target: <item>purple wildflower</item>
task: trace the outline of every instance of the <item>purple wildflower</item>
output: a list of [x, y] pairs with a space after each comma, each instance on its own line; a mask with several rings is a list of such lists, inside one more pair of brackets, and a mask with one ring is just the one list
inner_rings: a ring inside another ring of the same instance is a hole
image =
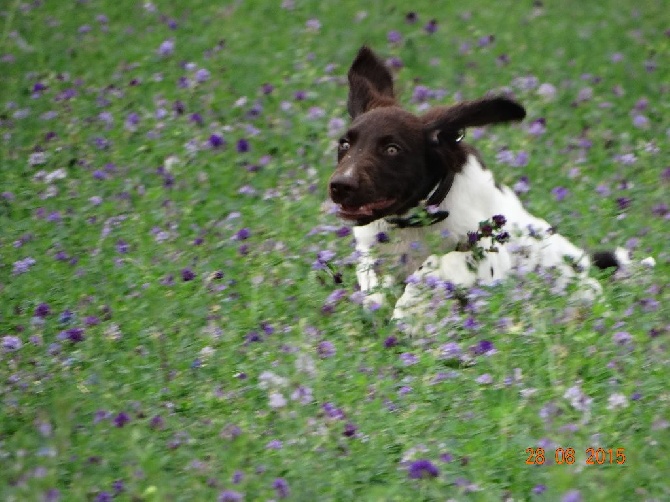
[[16, 275], [22, 274], [27, 272], [32, 266], [36, 264], [36, 260], [30, 257], [28, 257], [21, 260], [17, 260], [13, 265], [13, 273]]
[[196, 71], [194, 76], [197, 83], [203, 83], [209, 80], [211, 74], [210, 73], [207, 69], [201, 68]]
[[343, 435], [346, 437], [354, 437], [357, 431], [357, 426], [351, 422], [347, 422], [344, 426]]
[[161, 44], [157, 50], [157, 52], [159, 55], [164, 57], [172, 55], [174, 51], [175, 45], [174, 39], [168, 39], [161, 43]]
[[475, 381], [478, 382], [476, 383], [487, 385], [493, 383], [493, 378], [489, 373], [485, 373], [477, 377]]
[[65, 331], [64, 334], [66, 339], [73, 343], [81, 342], [85, 339], [84, 334], [84, 329], [76, 327], [75, 328], [71, 328]]
[[638, 128], [644, 129], [648, 128], [650, 123], [649, 119], [645, 115], [639, 114], [638, 114], [633, 118], [633, 125]]
[[567, 188], [560, 186], [553, 188], [551, 192], [553, 196], [554, 196], [556, 201], [562, 201], [569, 195], [569, 191]]
[[310, 31], [319, 31], [321, 27], [321, 24], [319, 20], [315, 18], [312, 18], [306, 21], [306, 28]]
[[196, 276], [196, 274], [189, 268], [183, 268], [181, 272], [181, 276], [183, 281], [186, 282], [193, 280]]
[[543, 118], [538, 118], [530, 123], [527, 130], [528, 130], [529, 134], [538, 136], [544, 134], [546, 130], [546, 120]]
[[249, 152], [250, 148], [249, 142], [247, 139], [241, 138], [243, 139], [238, 140], [236, 147], [238, 153], [244, 153]]
[[323, 341], [318, 344], [317, 348], [317, 352], [321, 358], [325, 359], [334, 356], [336, 353], [336, 349], [333, 343], [329, 341]]
[[44, 318], [51, 314], [51, 310], [48, 304], [44, 303], [40, 303], [35, 309], [34, 314], [35, 317]]
[[547, 488], [546, 485], [541, 484], [537, 484], [532, 490], [533, 494], [540, 495], [545, 492]]
[[415, 364], [418, 362], [418, 358], [415, 354], [409, 353], [403, 353], [399, 356], [402, 362], [405, 366], [410, 366]]
[[506, 220], [505, 216], [501, 215], [495, 215], [491, 218], [494, 225], [495, 229], [499, 229], [500, 228], [506, 224]]
[[577, 490], [572, 490], [570, 491], [565, 493], [561, 499], [561, 502], [581, 502], [582, 498], [581, 493]]
[[418, 15], [414, 12], [410, 12], [406, 14], [405, 19], [408, 24], [415, 24], [418, 19]]
[[527, 176], [523, 176], [514, 184], [513, 188], [514, 192], [519, 195], [526, 193], [530, 190], [529, 178]]
[[124, 125], [125, 129], [131, 132], [132, 132], [136, 131], [140, 120], [140, 118], [138, 114], [134, 112], [132, 112], [127, 115]]
[[22, 342], [20, 338], [16, 336], [7, 335], [2, 338], [2, 345], [3, 349], [7, 352], [14, 352], [20, 350], [22, 346]]
[[244, 499], [243, 495], [239, 492], [232, 490], [223, 490], [219, 495], [217, 501], [220, 502], [240, 502]]
[[613, 336], [613, 340], [616, 344], [621, 345], [626, 345], [632, 342], [632, 336], [630, 333], [623, 331], [619, 331], [621, 332], [616, 332]]
[[401, 33], [395, 30], [391, 30], [393, 31], [389, 31], [387, 35], [387, 39], [389, 43], [396, 44], [402, 41], [402, 37]]
[[237, 231], [235, 235], [233, 236], [233, 240], [240, 240], [240, 241], [248, 239], [250, 237], [251, 233], [250, 229], [246, 227], [244, 227]]
[[212, 134], [209, 138], [208, 142], [212, 148], [219, 148], [225, 146], [225, 142], [222, 136], [218, 134]]
[[424, 26], [424, 30], [429, 34], [432, 34], [436, 32], [438, 27], [438, 24], [436, 19], [432, 19]]
[[283, 499], [288, 497], [290, 493], [289, 486], [287, 482], [284, 478], [278, 478], [274, 480], [272, 485], [273, 489], [275, 489], [277, 497], [280, 499]]
[[383, 232], [379, 232], [376, 236], [376, 239], [378, 243], [388, 243], [390, 240], [390, 238], [387, 233]]
[[384, 343], [384, 347], [386, 348], [390, 348], [395, 347], [398, 343], [398, 339], [394, 336], [390, 336], [385, 339]]
[[113, 419], [113, 423], [115, 427], [120, 428], [124, 427], [129, 421], [130, 423], [130, 418], [128, 414], [124, 412], [119, 412]]
[[434, 478], [439, 475], [439, 471], [437, 467], [430, 461], [426, 459], [421, 459], [415, 461], [411, 463], [408, 469], [408, 475], [410, 479], [421, 479]]

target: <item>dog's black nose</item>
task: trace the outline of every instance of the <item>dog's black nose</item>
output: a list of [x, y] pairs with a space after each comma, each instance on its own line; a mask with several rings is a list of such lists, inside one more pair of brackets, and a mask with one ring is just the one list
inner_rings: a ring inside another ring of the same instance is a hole
[[344, 203], [358, 190], [358, 184], [355, 178], [352, 175], [338, 174], [331, 179], [329, 188], [331, 199], [336, 203]]

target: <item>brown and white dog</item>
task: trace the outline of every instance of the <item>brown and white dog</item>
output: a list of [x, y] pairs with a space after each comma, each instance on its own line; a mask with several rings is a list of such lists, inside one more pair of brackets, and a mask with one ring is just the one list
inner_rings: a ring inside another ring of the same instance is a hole
[[[528, 213], [512, 190], [495, 182], [491, 171], [487, 170], [474, 149], [462, 141], [466, 128], [522, 120], [525, 115], [524, 107], [505, 96], [487, 97], [450, 106], [437, 106], [418, 116], [401, 108], [395, 99], [392, 75], [381, 60], [365, 45], [359, 51], [348, 72], [349, 92], [347, 107], [353, 122], [339, 142], [337, 167], [329, 182], [329, 195], [338, 208], [338, 217], [354, 222], [354, 235], [358, 254], [357, 279], [369, 305], [384, 303], [383, 288], [399, 281], [406, 283], [405, 291], [395, 305], [394, 318], [401, 319], [421, 311], [421, 282], [440, 282], [469, 287], [476, 283], [491, 284], [515, 273], [542, 268], [556, 268], [563, 285], [576, 278], [584, 295], [591, 298], [601, 290], [597, 281], [588, 278], [587, 273], [592, 263], [601, 268], [622, 266], [628, 263], [628, 253], [622, 249], [590, 255], [555, 232], [549, 223]], [[384, 257], [399, 264], [394, 274], [379, 276], [377, 262]], [[426, 239], [432, 232], [441, 235], [439, 255], [429, 255]]]

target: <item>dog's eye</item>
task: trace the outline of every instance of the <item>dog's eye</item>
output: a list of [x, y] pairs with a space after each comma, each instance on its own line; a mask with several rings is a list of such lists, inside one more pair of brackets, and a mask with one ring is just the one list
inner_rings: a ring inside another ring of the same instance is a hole
[[349, 149], [350, 148], [350, 144], [348, 140], [344, 139], [342, 139], [339, 141], [339, 145], [338, 147], [340, 151], [345, 151]]
[[386, 148], [385, 150], [388, 155], [397, 155], [399, 152], [400, 154], [400, 149], [397, 145], [393, 144], [386, 146]]

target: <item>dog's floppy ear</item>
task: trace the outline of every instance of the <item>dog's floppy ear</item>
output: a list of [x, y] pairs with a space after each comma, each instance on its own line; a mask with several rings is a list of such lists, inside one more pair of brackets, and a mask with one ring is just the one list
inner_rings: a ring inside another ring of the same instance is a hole
[[451, 106], [435, 107], [424, 114], [421, 119], [425, 125], [428, 136], [432, 141], [447, 140], [451, 139], [458, 140], [462, 137], [463, 130], [468, 127], [474, 127], [522, 120], [526, 114], [525, 109], [518, 102], [503, 96], [487, 97], [477, 100], [464, 102]]
[[369, 47], [361, 47], [348, 72], [349, 88], [349, 94], [347, 108], [352, 119], [369, 110], [381, 106], [390, 106], [395, 104], [392, 75], [384, 64]]

